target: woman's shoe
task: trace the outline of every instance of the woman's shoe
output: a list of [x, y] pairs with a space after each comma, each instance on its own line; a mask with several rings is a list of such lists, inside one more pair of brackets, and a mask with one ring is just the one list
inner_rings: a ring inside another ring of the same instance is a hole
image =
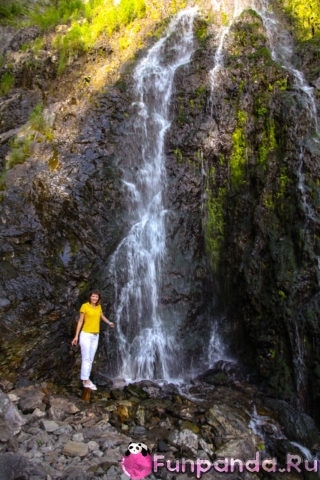
[[89, 388], [92, 390], [97, 390], [97, 388], [95, 384], [90, 380], [89, 379], [90, 384], [89, 382]]
[[95, 386], [91, 381], [90, 379], [88, 383], [83, 382], [83, 387], [86, 388], [93, 390], [97, 390], [96, 384]]

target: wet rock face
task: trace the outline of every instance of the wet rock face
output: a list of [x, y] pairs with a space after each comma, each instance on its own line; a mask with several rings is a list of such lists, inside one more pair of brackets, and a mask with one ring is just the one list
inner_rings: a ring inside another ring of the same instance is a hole
[[[278, 395], [311, 409], [317, 416], [315, 402], [317, 396], [312, 364], [318, 363], [319, 354], [313, 340], [317, 330], [315, 319], [318, 311], [317, 276], [317, 255], [314, 242], [318, 213], [318, 201], [313, 202], [304, 189], [312, 191], [318, 174], [318, 154], [315, 149], [313, 121], [308, 100], [294, 88], [296, 80], [267, 58], [261, 66], [261, 56], [247, 55], [246, 50], [240, 48], [241, 68], [238, 57], [228, 56], [229, 78], [243, 78], [243, 91], [237, 96], [238, 112], [245, 112], [246, 120], [242, 127], [239, 116], [233, 140], [241, 150], [241, 143], [247, 153], [247, 168], [243, 178], [231, 178], [231, 187], [226, 197], [225, 235], [222, 244], [220, 270], [228, 309], [232, 318], [233, 342], [247, 364], [253, 366], [258, 378], [269, 392], [276, 391]], [[235, 28], [235, 35], [241, 36], [246, 27], [242, 20]], [[265, 107], [269, 115], [266, 125], [263, 111]], [[263, 85], [269, 85], [269, 95], [262, 89]], [[287, 88], [279, 87], [284, 81], [288, 84]], [[273, 142], [271, 132], [273, 127], [275, 136]], [[249, 77], [257, 79], [251, 82]]]
[[[56, 379], [70, 377], [70, 370], [61, 369], [61, 358], [68, 358], [70, 339], [73, 334], [79, 306], [79, 292], [91, 287], [101, 288], [100, 271], [106, 259], [119, 240], [124, 224], [121, 213], [124, 203], [121, 192], [121, 179], [110, 146], [110, 138], [101, 133], [110, 121], [117, 122], [112, 116], [117, 109], [120, 98], [115, 91], [112, 100], [100, 98], [101, 109], [97, 108], [86, 117], [86, 124], [78, 138], [74, 138], [70, 148], [69, 139], [56, 150], [50, 144], [47, 149], [42, 148], [30, 159], [8, 172], [2, 205], [1, 254], [1, 305], [8, 336], [1, 339], [5, 349], [12, 342], [21, 353], [26, 344], [33, 345], [29, 355], [16, 355], [7, 350], [6, 361], [9, 365], [14, 356], [20, 365], [19, 374], [23, 377], [25, 371], [32, 375], [44, 377], [53, 374]], [[110, 117], [104, 112], [110, 106]], [[96, 127], [100, 121], [101, 130]], [[104, 295], [106, 304], [109, 299]], [[71, 148], [78, 153], [71, 153]], [[14, 334], [19, 330], [19, 337]], [[57, 370], [51, 369], [56, 364]]]

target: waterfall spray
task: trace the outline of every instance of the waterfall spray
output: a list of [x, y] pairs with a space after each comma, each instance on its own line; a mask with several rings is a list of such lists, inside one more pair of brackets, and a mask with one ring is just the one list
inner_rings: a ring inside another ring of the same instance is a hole
[[140, 156], [131, 160], [131, 167], [123, 173], [123, 183], [128, 201], [128, 217], [131, 224], [128, 234], [122, 241], [113, 255], [110, 266], [110, 271], [115, 288], [114, 316], [118, 331], [119, 350], [118, 375], [129, 381], [143, 379], [172, 380], [172, 372], [177, 361], [176, 355], [174, 318], [170, 326], [164, 326], [160, 306], [160, 287], [162, 279], [162, 264], [166, 249], [165, 211], [163, 199], [166, 183], [164, 144], [165, 134], [170, 125], [168, 112], [175, 72], [180, 66], [189, 62], [193, 49], [193, 21], [198, 9], [190, 8], [182, 11], [173, 19], [165, 36], [153, 46], [134, 71], [135, 91], [135, 100], [132, 106], [135, 112], [131, 142], [140, 146]]

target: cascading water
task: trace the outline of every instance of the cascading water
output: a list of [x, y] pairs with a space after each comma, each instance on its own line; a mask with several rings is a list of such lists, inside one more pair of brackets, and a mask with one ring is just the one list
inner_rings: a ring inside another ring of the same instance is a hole
[[228, 12], [229, 12], [229, 21], [225, 24], [224, 24], [219, 28], [216, 36], [217, 40], [217, 47], [214, 58], [214, 65], [209, 74], [210, 78], [211, 90], [211, 101], [214, 93], [218, 75], [220, 70], [223, 68], [224, 60], [224, 45], [225, 41], [236, 18], [241, 14], [244, 9], [252, 7], [250, 0], [234, 0], [230, 6], [224, 1], [219, 1], [213, 0], [212, 3], [213, 12], [222, 14]]
[[172, 380], [172, 373], [177, 363], [177, 349], [175, 345], [175, 326], [173, 321], [170, 327], [164, 325], [159, 306], [159, 289], [162, 279], [162, 264], [166, 249], [165, 209], [163, 199], [166, 181], [164, 146], [165, 135], [170, 123], [168, 112], [175, 72], [181, 66], [189, 62], [193, 49], [193, 23], [197, 10], [192, 7], [180, 12], [169, 26], [166, 35], [151, 48], [147, 55], [138, 65], [134, 72], [135, 90], [135, 101], [132, 106], [135, 112], [132, 143], [141, 147], [139, 153], [132, 161], [131, 168], [127, 168], [123, 173], [123, 182], [127, 199], [130, 227], [127, 235], [121, 242], [111, 260], [110, 273], [115, 289], [114, 319], [117, 327], [118, 347], [117, 374], [128, 381], [143, 379]]
[[307, 83], [302, 72], [297, 69], [293, 66], [292, 59], [294, 51], [292, 41], [292, 37], [283, 24], [281, 24], [277, 17], [269, 7], [269, 2], [266, 0], [260, 0], [257, 4], [255, 8], [257, 12], [261, 17], [265, 28], [269, 43], [269, 47], [273, 58], [276, 62], [280, 63], [284, 69], [291, 73], [294, 79], [294, 88], [298, 90], [305, 99], [305, 112], [310, 121], [310, 127], [314, 129], [317, 134], [318, 130], [318, 125], [316, 104], [313, 92], [313, 88]]

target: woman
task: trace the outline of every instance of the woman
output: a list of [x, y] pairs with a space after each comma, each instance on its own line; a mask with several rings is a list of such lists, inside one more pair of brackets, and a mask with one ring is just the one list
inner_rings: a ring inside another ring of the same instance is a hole
[[81, 306], [79, 319], [77, 324], [75, 336], [72, 341], [72, 345], [75, 346], [79, 343], [81, 348], [81, 355], [82, 359], [80, 377], [83, 382], [83, 386], [92, 390], [97, 390], [97, 388], [90, 379], [92, 365], [98, 345], [100, 328], [100, 320], [102, 320], [111, 327], [114, 327], [114, 323], [109, 321], [102, 312], [101, 301], [101, 297], [100, 293], [96, 291], [92, 291], [89, 295], [88, 301]]

